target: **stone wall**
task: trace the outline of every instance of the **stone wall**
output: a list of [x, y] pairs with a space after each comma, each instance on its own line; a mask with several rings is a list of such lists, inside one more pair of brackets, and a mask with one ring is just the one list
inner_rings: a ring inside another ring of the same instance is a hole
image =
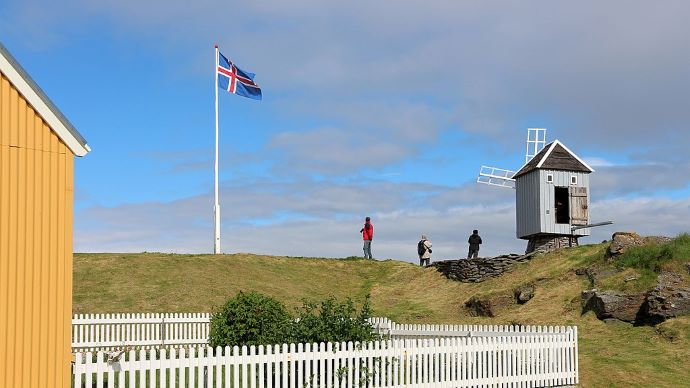
[[505, 272], [509, 271], [511, 267], [518, 263], [529, 261], [533, 254], [531, 253], [526, 255], [508, 254], [490, 258], [463, 259], [457, 260], [449, 260], [434, 262], [430, 266], [435, 268], [449, 279], [464, 282], [481, 282], [491, 278], [499, 276]]
[[548, 252], [567, 247], [573, 246], [578, 246], [577, 236], [569, 237], [571, 236], [562, 236], [550, 234], [539, 234], [530, 237], [526, 251], [527, 254], [535, 251]]

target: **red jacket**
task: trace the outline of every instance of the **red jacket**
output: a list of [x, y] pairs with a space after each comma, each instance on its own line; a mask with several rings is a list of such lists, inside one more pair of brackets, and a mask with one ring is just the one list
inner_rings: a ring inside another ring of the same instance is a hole
[[373, 240], [374, 229], [373, 224], [374, 223], [369, 223], [370, 228], [368, 230], [366, 227], [367, 224], [365, 222], [365, 225], [362, 230], [361, 233], [362, 231], [363, 240]]

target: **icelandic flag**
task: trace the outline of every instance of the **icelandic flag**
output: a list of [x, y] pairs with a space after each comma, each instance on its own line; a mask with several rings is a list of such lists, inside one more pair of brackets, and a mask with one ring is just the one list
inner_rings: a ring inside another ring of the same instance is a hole
[[217, 71], [218, 87], [228, 91], [228, 92], [257, 100], [262, 100], [262, 93], [260, 87], [253, 81], [255, 74], [243, 71], [219, 52]]

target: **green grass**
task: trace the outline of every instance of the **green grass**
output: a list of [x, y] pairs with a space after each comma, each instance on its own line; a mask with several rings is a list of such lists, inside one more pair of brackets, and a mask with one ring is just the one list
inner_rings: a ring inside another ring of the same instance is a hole
[[658, 272], [663, 268], [664, 264], [673, 261], [689, 260], [690, 256], [690, 234], [684, 233], [679, 235], [668, 243], [660, 244], [653, 244], [628, 248], [617, 260], [617, 265], [624, 267], [633, 268]]
[[[687, 269], [683, 268], [685, 263], [690, 261], [690, 235], [684, 232], [668, 243], [662, 244], [652, 244], [644, 246], [632, 247], [626, 250], [621, 256], [617, 257], [612, 265], [619, 268], [621, 272], [613, 276], [608, 277], [595, 285], [600, 288], [617, 290], [627, 292], [643, 292], [653, 287], [660, 272], [664, 270], [671, 270], [684, 276], [686, 280], [690, 280], [687, 273]], [[598, 266], [603, 268], [607, 265], [604, 260], [598, 260]]]
[[[175, 255], [155, 253], [133, 254], [75, 254], [74, 281], [74, 313], [136, 312], [206, 312], [241, 290], [258, 291], [281, 300], [291, 309], [300, 306], [303, 298], [323, 299], [329, 296], [340, 298], [351, 297], [360, 303], [365, 294], [371, 294], [374, 314], [407, 323], [577, 325], [579, 329], [581, 382], [583, 387], [674, 387], [690, 379], [690, 317], [680, 317], [654, 327], [602, 323], [591, 312], [581, 316], [580, 292], [589, 287], [589, 279], [575, 274], [576, 268], [607, 265], [603, 255], [606, 244], [597, 244], [566, 249], [546, 255], [540, 255], [500, 277], [476, 285], [449, 281], [433, 269], [425, 269], [413, 264], [396, 261], [373, 261], [350, 258], [342, 260], [307, 258], [291, 258], [243, 254], [231, 255]], [[487, 296], [498, 301], [495, 318], [471, 317], [463, 307], [465, 301], [474, 295]], [[672, 259], [662, 263], [663, 268], [687, 272], [683, 264], [690, 260], [687, 234], [672, 242]], [[535, 297], [523, 306], [512, 303], [513, 289], [528, 282], [536, 285]], [[642, 273], [637, 267], [626, 267], [612, 278]], [[637, 283], [610, 280], [612, 285], [635, 288]]]

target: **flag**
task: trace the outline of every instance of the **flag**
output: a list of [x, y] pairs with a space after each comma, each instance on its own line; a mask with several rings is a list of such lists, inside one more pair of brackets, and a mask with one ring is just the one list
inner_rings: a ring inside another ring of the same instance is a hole
[[228, 92], [257, 100], [262, 100], [262, 93], [260, 87], [253, 81], [255, 74], [243, 71], [219, 52], [218, 58], [217, 71], [218, 87], [228, 91]]

